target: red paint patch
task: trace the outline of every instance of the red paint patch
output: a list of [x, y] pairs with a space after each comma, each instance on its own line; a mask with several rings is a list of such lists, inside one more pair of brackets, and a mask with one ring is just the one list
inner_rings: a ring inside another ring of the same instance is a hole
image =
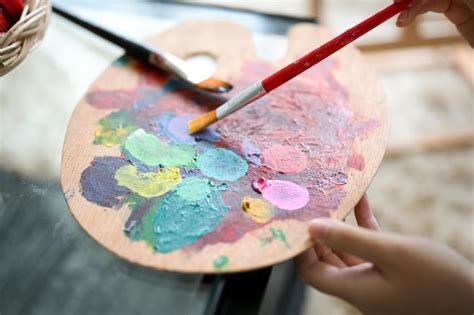
[[288, 146], [276, 145], [271, 147], [263, 152], [263, 156], [264, 164], [270, 168], [276, 171], [283, 173], [297, 173], [302, 171], [306, 168], [307, 160], [305, 154], [298, 149], [294, 147]]
[[359, 154], [355, 153], [354, 153], [348, 158], [347, 165], [348, 167], [352, 169], [354, 169], [360, 171], [364, 170], [365, 166], [365, 161], [363, 156]]

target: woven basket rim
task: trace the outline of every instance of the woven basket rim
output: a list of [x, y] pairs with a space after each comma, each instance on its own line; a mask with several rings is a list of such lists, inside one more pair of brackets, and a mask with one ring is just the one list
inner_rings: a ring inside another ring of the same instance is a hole
[[49, 0], [29, 0], [26, 4], [20, 18], [7, 32], [0, 35], [0, 77], [9, 72], [19, 65], [38, 44], [44, 36], [46, 30], [49, 23], [51, 12], [51, 5]]

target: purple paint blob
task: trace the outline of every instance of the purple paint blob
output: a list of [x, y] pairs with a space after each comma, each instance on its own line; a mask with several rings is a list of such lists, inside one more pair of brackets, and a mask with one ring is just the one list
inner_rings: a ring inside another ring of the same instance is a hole
[[119, 207], [121, 204], [119, 197], [127, 194], [131, 191], [122, 186], [118, 186], [115, 177], [116, 170], [128, 164], [126, 160], [119, 157], [96, 157], [91, 163], [91, 165], [85, 169], [81, 175], [80, 183], [81, 187], [82, 195], [85, 199], [95, 204], [106, 207]]
[[252, 188], [258, 192], [261, 193], [264, 198], [279, 208], [286, 210], [295, 210], [303, 208], [309, 201], [309, 193], [307, 189], [292, 182], [279, 180], [266, 180], [262, 178], [252, 183]]
[[195, 140], [194, 136], [189, 135], [187, 129], [187, 122], [193, 117], [190, 115], [184, 115], [182, 116], [178, 116], [171, 119], [167, 127], [169, 133], [177, 139], [178, 141], [186, 143], [193, 143], [196, 141]]
[[188, 121], [197, 116], [193, 115], [182, 115], [172, 118], [169, 122], [167, 129], [168, 133], [172, 135], [179, 143], [186, 143], [195, 144], [200, 141], [206, 141], [214, 143], [220, 140], [221, 135], [211, 128], [208, 128], [200, 132], [193, 135], [189, 135], [188, 130]]

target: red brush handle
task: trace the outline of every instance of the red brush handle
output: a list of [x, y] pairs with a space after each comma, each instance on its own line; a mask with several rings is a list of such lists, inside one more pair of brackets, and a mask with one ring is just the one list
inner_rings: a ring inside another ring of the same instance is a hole
[[408, 1], [393, 3], [357, 25], [341, 34], [323, 45], [290, 64], [263, 80], [262, 84], [265, 90], [269, 92], [303, 72], [322, 60], [331, 55], [342, 48], [392, 17], [408, 8], [414, 0], [406, 0]]

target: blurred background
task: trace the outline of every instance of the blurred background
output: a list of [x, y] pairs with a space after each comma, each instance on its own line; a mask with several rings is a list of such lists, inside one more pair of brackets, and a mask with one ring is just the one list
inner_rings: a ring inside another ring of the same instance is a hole
[[[474, 53], [443, 15], [427, 14], [407, 29], [397, 29], [392, 20], [355, 43], [364, 55], [368, 66], [376, 70], [385, 90], [390, 113], [390, 135], [386, 156], [368, 192], [373, 209], [384, 231], [423, 236], [452, 247], [470, 260], [474, 262]], [[48, 268], [56, 268], [61, 255], [31, 248], [41, 246], [41, 236], [55, 231], [48, 242], [59, 248], [71, 248], [80, 239], [87, 253], [75, 258], [76, 263], [64, 262], [59, 269], [66, 274], [74, 274], [80, 260], [103, 254], [103, 250], [83, 236], [67, 212], [58, 184], [62, 145], [69, 118], [76, 104], [86, 89], [110, 62], [122, 54], [121, 50], [59, 17], [53, 16], [46, 36], [40, 46], [16, 69], [0, 79], [0, 250], [6, 257], [0, 264], [0, 292], [2, 296], [13, 289], [16, 295], [33, 290], [29, 284], [50, 279], [42, 274]], [[199, 1], [187, 3], [234, 8], [240, 10], [293, 17], [292, 23], [315, 20], [336, 34], [354, 25], [389, 2], [377, 0], [333, 0]], [[77, 12], [135, 38], [143, 39], [187, 18], [219, 18], [220, 11], [207, 15], [170, 16], [162, 10], [128, 10], [136, 1], [58, 1], [71, 6]], [[340, 300], [306, 288], [302, 314], [360, 314], [357, 310]], [[275, 58], [285, 53], [286, 43], [283, 33], [263, 31], [249, 22], [262, 58]], [[110, 264], [114, 267], [110, 278], [130, 276], [115, 260], [107, 256], [98, 269], [88, 266], [98, 274]], [[0, 310], [23, 310], [27, 313], [37, 313], [22, 305], [26, 298], [14, 301], [18, 306], [7, 308], [5, 300], [0, 301]], [[38, 274], [14, 285], [14, 279], [31, 266], [36, 265]], [[41, 268], [32, 262], [16, 265], [19, 260], [32, 259], [32, 255], [45, 260]], [[265, 46], [272, 42], [272, 54], [265, 54]], [[37, 214], [40, 207], [48, 209], [48, 213]], [[26, 222], [33, 215], [40, 217], [36, 221]], [[35, 229], [34, 222], [42, 225], [43, 229]], [[59, 284], [66, 280], [57, 278]], [[32, 254], [24, 254], [28, 249]]]

